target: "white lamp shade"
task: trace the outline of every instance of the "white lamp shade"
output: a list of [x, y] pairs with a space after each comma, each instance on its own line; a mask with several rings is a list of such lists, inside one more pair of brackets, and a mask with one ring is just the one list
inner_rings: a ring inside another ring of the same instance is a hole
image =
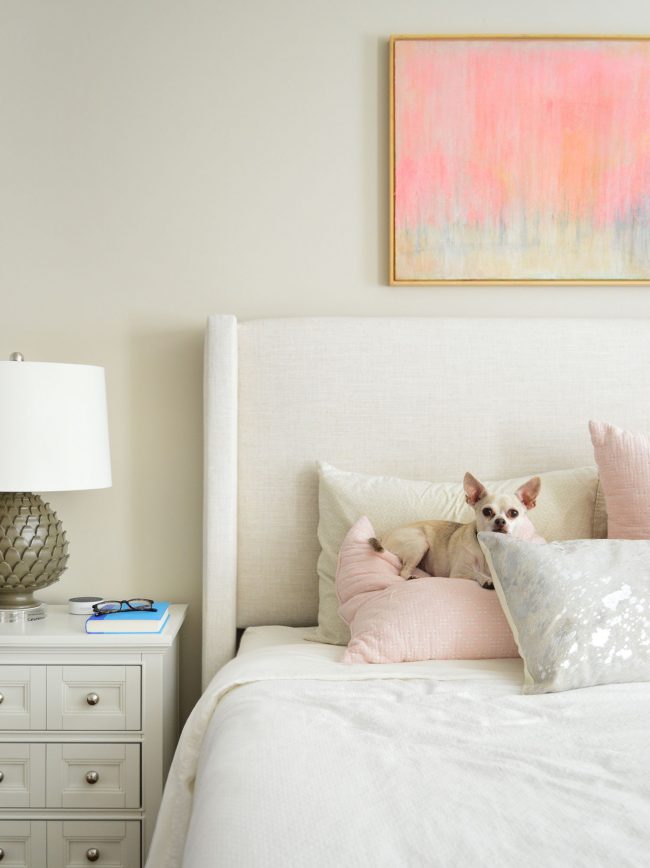
[[0, 492], [35, 492], [92, 489], [111, 487], [111, 471], [104, 369], [96, 366], [16, 361], [1, 361], [0, 366]]

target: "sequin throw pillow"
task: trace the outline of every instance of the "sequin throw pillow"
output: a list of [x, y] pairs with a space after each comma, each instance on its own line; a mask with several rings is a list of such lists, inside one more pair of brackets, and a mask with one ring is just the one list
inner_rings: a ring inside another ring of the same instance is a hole
[[530, 694], [562, 691], [608, 683], [650, 681], [650, 540], [577, 540], [536, 545], [498, 534], [480, 533], [479, 538], [500, 600], [524, 662], [524, 693]]

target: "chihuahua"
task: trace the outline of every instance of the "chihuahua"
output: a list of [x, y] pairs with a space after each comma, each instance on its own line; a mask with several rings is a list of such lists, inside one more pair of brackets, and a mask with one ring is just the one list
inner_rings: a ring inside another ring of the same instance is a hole
[[475, 509], [475, 520], [465, 524], [442, 520], [422, 521], [392, 530], [380, 540], [372, 538], [368, 541], [377, 552], [387, 549], [403, 561], [400, 576], [409, 580], [418, 566], [431, 576], [473, 579], [485, 588], [493, 588], [492, 580], [477, 538], [477, 533], [483, 531], [508, 534], [536, 542], [544, 542], [536, 533], [526, 513], [535, 507], [541, 484], [540, 477], [534, 477], [525, 483], [512, 495], [491, 495], [482, 483], [466, 472], [463, 484], [467, 503]]

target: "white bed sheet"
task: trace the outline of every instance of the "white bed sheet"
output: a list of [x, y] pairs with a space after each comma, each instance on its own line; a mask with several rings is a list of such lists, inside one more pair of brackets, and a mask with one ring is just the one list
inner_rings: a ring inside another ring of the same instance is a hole
[[407, 664], [346, 666], [340, 663], [342, 648], [303, 642], [300, 628], [254, 628], [246, 630], [238, 656], [214, 678], [186, 725], [172, 766], [147, 866], [154, 868], [201, 868], [243, 866], [249, 868], [423, 866], [470, 868], [482, 865], [603, 868], [647, 865], [650, 845], [650, 684], [611, 685], [560, 694], [522, 696], [521, 661], [434, 661]]
[[[278, 646], [295, 644], [303, 646], [304, 637], [314, 631], [314, 627], [309, 628], [275, 625], [271, 626], [248, 627], [243, 633], [239, 646], [238, 655], [265, 648]], [[321, 645], [322, 648], [330, 648], [334, 650], [339, 650], [334, 646]]]

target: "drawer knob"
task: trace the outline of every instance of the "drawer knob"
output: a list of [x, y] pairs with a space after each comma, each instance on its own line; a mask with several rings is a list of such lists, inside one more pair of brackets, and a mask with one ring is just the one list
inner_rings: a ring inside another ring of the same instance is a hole
[[[0, 692], [0, 705], [4, 700], [4, 694]], [[1, 856], [0, 858], [2, 858]]]
[[3, 848], [0, 848], [0, 860], [3, 860], [5, 855], [5, 852]]
[[0, 782], [1, 784], [4, 779], [4, 772], [0, 770]]
[[88, 784], [96, 784], [99, 779], [99, 775], [97, 771], [91, 770], [86, 773], [85, 778]]
[[91, 692], [86, 696], [86, 700], [88, 705], [93, 706], [98, 705], [100, 697], [97, 693]]
[[96, 848], [89, 848], [86, 852], [86, 857], [88, 861], [93, 862], [97, 861], [100, 856], [100, 851]]

